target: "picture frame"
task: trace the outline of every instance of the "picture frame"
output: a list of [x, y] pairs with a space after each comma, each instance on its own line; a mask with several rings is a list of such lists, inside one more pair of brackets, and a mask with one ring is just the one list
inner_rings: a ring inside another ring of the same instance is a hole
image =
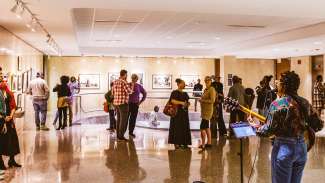
[[144, 73], [137, 73], [135, 72], [131, 74], [131, 77], [134, 73], [135, 74], [138, 76], [138, 82], [140, 85], [144, 85]]
[[12, 92], [16, 92], [17, 90], [17, 83], [18, 85], [17, 81], [18, 83], [17, 75], [13, 75], [15, 74], [11, 75], [11, 79], [10, 88]]
[[168, 90], [172, 89], [172, 75], [170, 74], [153, 74], [152, 77], [152, 89], [170, 89]]
[[196, 84], [198, 79], [200, 78], [199, 75], [180, 75], [180, 77], [183, 81], [184, 79], [185, 85], [185, 89], [193, 89], [195, 85]]
[[227, 77], [228, 75], [227, 82], [228, 86], [233, 86], [233, 81], [232, 80], [233, 74], [228, 74]]
[[22, 94], [17, 94], [17, 99], [16, 100], [17, 104], [17, 108], [22, 108], [23, 107], [22, 104]]
[[28, 72], [29, 71], [25, 71], [22, 75], [22, 91], [23, 93], [27, 91], [29, 81]]
[[21, 91], [22, 89], [22, 76], [20, 73], [17, 77], [17, 91]]
[[22, 71], [22, 58], [23, 57], [19, 56], [17, 58], [17, 69], [18, 71]]
[[100, 89], [100, 74], [79, 74], [78, 79], [78, 80], [80, 84], [80, 89]]
[[113, 73], [108, 73], [108, 89], [110, 89], [110, 83], [114, 82], [115, 80], [119, 79], [120, 75], [120, 74], [116, 72], [111, 72]]

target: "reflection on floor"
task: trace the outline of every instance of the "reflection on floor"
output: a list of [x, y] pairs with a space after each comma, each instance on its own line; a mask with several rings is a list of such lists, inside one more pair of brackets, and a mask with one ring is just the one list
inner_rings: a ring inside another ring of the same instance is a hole
[[[219, 139], [214, 141], [213, 149], [201, 152], [196, 148], [199, 141], [199, 132], [192, 132], [193, 146], [192, 150], [173, 150], [172, 146], [167, 144], [168, 131], [162, 131], [136, 128], [137, 137], [128, 143], [116, 143], [114, 137], [105, 130], [106, 125], [79, 125], [61, 132], [54, 131], [46, 132], [25, 131], [20, 137], [21, 149], [22, 153], [16, 159], [24, 165], [22, 169], [7, 171], [5, 182], [40, 183], [64, 182], [93, 183], [97, 182], [118, 183], [138, 182], [153, 183], [186, 183], [198, 180], [209, 183], [231, 182], [238, 183], [240, 175], [239, 158], [237, 154], [239, 150], [239, 142], [235, 140]], [[244, 148], [244, 174], [246, 183], [251, 174], [251, 182], [265, 183], [270, 181], [270, 155], [271, 147], [269, 139], [254, 138], [245, 141]], [[323, 182], [325, 178], [324, 170], [325, 166], [325, 138], [319, 137], [316, 146], [309, 154], [309, 158], [303, 180], [305, 182]], [[255, 169], [251, 170], [255, 160]]]

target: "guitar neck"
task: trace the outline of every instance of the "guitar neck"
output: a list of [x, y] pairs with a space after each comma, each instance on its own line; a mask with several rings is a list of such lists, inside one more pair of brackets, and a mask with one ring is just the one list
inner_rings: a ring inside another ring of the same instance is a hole
[[260, 122], [264, 123], [266, 122], [266, 118], [263, 116], [253, 111], [252, 110], [245, 107], [241, 105], [239, 105], [239, 109], [243, 112], [257, 118]]

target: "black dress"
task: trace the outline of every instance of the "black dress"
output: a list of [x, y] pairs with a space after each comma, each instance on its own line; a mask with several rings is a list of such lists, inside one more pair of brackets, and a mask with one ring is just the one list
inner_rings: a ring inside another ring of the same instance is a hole
[[[19, 143], [18, 136], [16, 130], [15, 125], [13, 121], [9, 122], [7, 122], [5, 123], [7, 128], [7, 133], [3, 134], [0, 134], [0, 155], [10, 156], [14, 156], [20, 153]], [[10, 108], [10, 95], [7, 95], [6, 99], [5, 97], [6, 109], [6, 116], [10, 116], [11, 111]], [[6, 120], [2, 118], [1, 120], [0, 118], [0, 123], [2, 123], [2, 125], [5, 121]]]
[[[186, 108], [182, 108], [184, 107], [180, 105], [179, 104], [178, 109], [176, 116], [171, 118], [170, 121], [169, 133], [168, 142], [169, 144], [182, 145], [191, 145], [191, 134], [190, 127], [188, 109]], [[185, 102], [189, 100], [189, 95], [185, 92], [181, 92], [177, 90], [174, 90], [171, 95], [170, 99], [172, 99]]]

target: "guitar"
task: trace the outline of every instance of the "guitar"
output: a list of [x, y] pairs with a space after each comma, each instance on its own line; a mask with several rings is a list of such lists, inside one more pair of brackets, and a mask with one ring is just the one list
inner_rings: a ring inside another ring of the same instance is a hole
[[[228, 97], [224, 99], [224, 105], [227, 109], [231, 111], [235, 110], [239, 110], [258, 119], [262, 124], [265, 124], [266, 122], [266, 117], [263, 116], [239, 104], [240, 103], [236, 100]], [[310, 151], [313, 146], [315, 143], [316, 135], [315, 137], [315, 132], [311, 127], [307, 126], [306, 130], [304, 132], [304, 139], [307, 146], [307, 151]]]

